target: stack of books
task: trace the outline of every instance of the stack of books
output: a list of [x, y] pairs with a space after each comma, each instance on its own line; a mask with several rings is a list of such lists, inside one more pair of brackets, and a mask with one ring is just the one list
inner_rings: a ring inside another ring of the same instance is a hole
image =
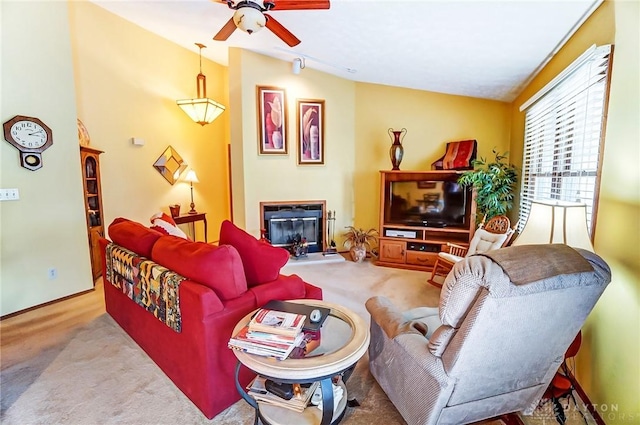
[[266, 379], [258, 375], [249, 385], [247, 389], [248, 394], [254, 398], [257, 402], [286, 408], [298, 412], [302, 412], [308, 406], [312, 396], [318, 387], [319, 382], [315, 382], [311, 384], [290, 384], [294, 390], [291, 398], [287, 399], [277, 395], [267, 390]]
[[290, 313], [267, 309], [260, 309], [248, 324], [229, 340], [228, 344], [229, 348], [243, 351], [248, 353], [275, 358], [281, 360], [286, 359], [294, 349], [306, 340], [302, 328], [307, 316], [294, 313]]

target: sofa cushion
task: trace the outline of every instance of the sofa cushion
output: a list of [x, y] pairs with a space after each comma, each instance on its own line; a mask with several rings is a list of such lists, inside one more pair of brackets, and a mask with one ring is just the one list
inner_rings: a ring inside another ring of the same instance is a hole
[[162, 234], [154, 230], [150, 229], [139, 223], [121, 217], [116, 219], [108, 226], [108, 234], [111, 241], [139, 255], [147, 258], [151, 258], [152, 247], [162, 235]]
[[248, 285], [252, 286], [272, 281], [277, 279], [280, 273], [280, 269], [285, 265], [289, 258], [289, 254], [285, 249], [273, 246], [257, 239], [243, 230], [239, 228], [226, 219], [221, 225], [220, 236], [220, 245], [226, 244], [235, 247], [240, 254], [242, 261]]
[[185, 239], [189, 239], [185, 233], [178, 227], [173, 218], [166, 214], [167, 213], [159, 212], [150, 217], [150, 221], [152, 225], [151, 228], [163, 234], [177, 236]]
[[235, 248], [231, 246], [216, 246], [200, 242], [189, 241], [175, 236], [161, 236], [153, 247], [151, 259], [160, 264], [195, 282], [200, 283], [214, 290], [222, 301], [238, 297], [247, 291], [247, 284], [240, 256]]

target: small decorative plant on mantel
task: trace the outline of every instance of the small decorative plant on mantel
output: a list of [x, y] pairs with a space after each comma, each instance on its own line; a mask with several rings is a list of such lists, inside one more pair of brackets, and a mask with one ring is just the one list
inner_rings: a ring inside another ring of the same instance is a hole
[[488, 162], [483, 158], [472, 161], [475, 170], [465, 171], [458, 180], [458, 183], [463, 186], [472, 186], [476, 191], [477, 217], [479, 222], [486, 215], [487, 220], [496, 215], [505, 215], [513, 206], [514, 192], [517, 179], [517, 169], [514, 165], [503, 162], [508, 153], [500, 154], [494, 148], [495, 162]]
[[355, 262], [362, 262], [365, 258], [368, 251], [372, 249], [372, 245], [377, 244], [377, 240], [378, 233], [376, 229], [372, 228], [366, 231], [361, 228], [356, 228], [352, 226], [347, 226], [348, 231], [342, 235], [345, 237], [344, 246], [350, 250], [351, 259]]

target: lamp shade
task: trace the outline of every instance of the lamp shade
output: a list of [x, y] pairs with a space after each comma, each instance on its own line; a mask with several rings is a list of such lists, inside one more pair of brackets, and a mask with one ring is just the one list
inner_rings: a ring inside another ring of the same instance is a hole
[[223, 105], [211, 99], [207, 98], [206, 89], [206, 77], [202, 72], [202, 48], [207, 47], [200, 43], [196, 43], [200, 50], [200, 71], [196, 78], [197, 88], [197, 98], [177, 100], [176, 103], [193, 121], [203, 126], [212, 122], [226, 109]]
[[177, 100], [177, 103], [188, 116], [194, 121], [202, 125], [208, 124], [214, 121], [226, 109], [223, 105], [208, 98], [198, 98], [194, 99], [189, 99]]
[[185, 177], [185, 181], [192, 183], [198, 183], [199, 181], [197, 176], [194, 170], [189, 170], [186, 175]]
[[512, 245], [545, 244], [561, 243], [576, 248], [580, 248], [594, 252], [587, 226], [585, 204], [555, 201], [532, 201], [528, 219], [521, 233]]

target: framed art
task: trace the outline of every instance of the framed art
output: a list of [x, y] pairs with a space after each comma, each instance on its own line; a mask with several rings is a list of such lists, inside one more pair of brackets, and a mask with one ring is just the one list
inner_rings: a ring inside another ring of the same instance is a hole
[[320, 164], [324, 164], [324, 108], [325, 104], [324, 100], [302, 99], [297, 99], [298, 164], [301, 165]]
[[275, 87], [257, 86], [258, 119], [259, 135], [259, 155], [286, 155], [288, 152], [288, 143], [286, 130], [287, 126], [286, 99], [286, 94], [284, 89]]

